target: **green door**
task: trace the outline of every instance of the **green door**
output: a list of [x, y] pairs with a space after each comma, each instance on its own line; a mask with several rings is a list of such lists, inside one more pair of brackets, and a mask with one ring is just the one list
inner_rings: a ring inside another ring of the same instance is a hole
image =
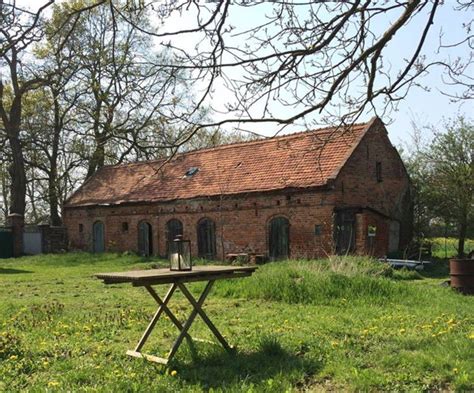
[[0, 258], [9, 258], [13, 257], [13, 239], [12, 232], [10, 231], [0, 231]]
[[270, 223], [269, 234], [269, 254], [271, 260], [287, 259], [289, 256], [289, 222], [287, 218], [283, 217], [277, 217], [272, 219]]
[[100, 221], [98, 221], [93, 224], [93, 252], [96, 253], [103, 253], [105, 250], [105, 243], [104, 228], [104, 224]]

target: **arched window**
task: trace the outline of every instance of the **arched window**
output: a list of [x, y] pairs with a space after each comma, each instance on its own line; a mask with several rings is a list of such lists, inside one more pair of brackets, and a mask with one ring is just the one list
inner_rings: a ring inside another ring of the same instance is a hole
[[144, 256], [148, 256], [152, 255], [153, 251], [152, 225], [145, 221], [139, 222], [138, 231], [138, 249], [139, 255]]
[[289, 257], [289, 251], [290, 247], [289, 238], [289, 222], [287, 218], [283, 217], [275, 217], [270, 221], [269, 226], [269, 255], [271, 260], [285, 259]]
[[101, 253], [105, 251], [105, 241], [104, 226], [103, 222], [99, 221], [96, 221], [93, 225], [93, 237], [93, 245], [92, 249], [94, 253]]
[[216, 254], [216, 245], [215, 228], [215, 224], [211, 219], [205, 218], [198, 222], [197, 230], [198, 248], [198, 253], [199, 257], [209, 259], [214, 259]]
[[[166, 224], [166, 233], [167, 245], [172, 241], [179, 235], [183, 235], [183, 225], [181, 221], [177, 219], [170, 219]], [[168, 251], [167, 249], [167, 253], [168, 255]]]
[[166, 236], [168, 241], [172, 241], [179, 235], [183, 235], [183, 225], [181, 221], [177, 219], [170, 219], [166, 224]]

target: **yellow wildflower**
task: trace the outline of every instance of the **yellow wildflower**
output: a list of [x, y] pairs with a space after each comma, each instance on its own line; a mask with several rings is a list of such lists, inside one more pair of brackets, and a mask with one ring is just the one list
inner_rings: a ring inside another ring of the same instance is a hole
[[48, 386], [51, 387], [59, 386], [60, 384], [59, 382], [55, 381], [50, 381], [49, 383], [48, 381]]
[[11, 355], [9, 358], [9, 360], [15, 360], [19, 357], [16, 355]]
[[174, 377], [175, 376], [177, 375], [177, 371], [176, 370], [172, 370], [170, 373], [170, 375]]
[[400, 333], [402, 334], [406, 332], [406, 329], [403, 328], [399, 330], [399, 334]]

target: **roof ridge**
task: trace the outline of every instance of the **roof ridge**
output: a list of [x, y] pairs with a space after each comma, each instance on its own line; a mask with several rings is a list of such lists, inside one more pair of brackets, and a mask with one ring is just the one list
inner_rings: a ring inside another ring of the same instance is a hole
[[348, 128], [366, 126], [370, 121], [366, 122], [360, 123], [355, 123], [351, 125], [341, 126], [328, 126], [316, 129], [293, 132], [294, 133], [280, 135], [276, 136], [265, 137], [253, 140], [246, 141], [232, 142], [220, 145], [213, 147], [207, 147], [188, 151], [176, 154], [181, 155], [200, 152], [208, 150], [218, 150], [239, 145], [246, 145], [257, 144], [267, 142], [271, 140], [277, 140], [295, 138], [300, 137], [305, 135], [303, 134], [308, 134], [327, 131], [331, 130], [335, 130], [339, 128], [348, 127]]
[[158, 159], [115, 164], [105, 165], [101, 168], [125, 167], [128, 166], [150, 164], [154, 164], [160, 162], [165, 162], [168, 160], [172, 161], [173, 160], [183, 156], [200, 153], [208, 151], [222, 150], [244, 145], [254, 145], [268, 142], [274, 140], [279, 140], [296, 138], [305, 136], [305, 135], [313, 133], [325, 132], [345, 127], [351, 129], [354, 127], [366, 127], [372, 120], [372, 119], [366, 122], [362, 122], [344, 126], [328, 126], [312, 130], [298, 131], [293, 133], [261, 138], [254, 140], [246, 141], [232, 142], [212, 147], [206, 147], [183, 152], [177, 153], [172, 157], [166, 157]]

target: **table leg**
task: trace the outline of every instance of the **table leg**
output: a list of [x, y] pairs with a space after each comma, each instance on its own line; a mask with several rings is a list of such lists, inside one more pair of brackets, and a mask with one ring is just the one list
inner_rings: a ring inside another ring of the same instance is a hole
[[[168, 313], [172, 314], [168, 308], [167, 305], [178, 285], [173, 284], [168, 291], [163, 301], [159, 297], [156, 293], [151, 287], [147, 287], [148, 290], [159, 304], [159, 306], [148, 326], [142, 336], [140, 340], [136, 346], [134, 351], [139, 353], [155, 326], [163, 311], [164, 311], [169, 315]], [[179, 323], [176, 319], [175, 323], [176, 325], [176, 320]]]
[[[198, 302], [197, 302], [189, 291], [183, 283], [178, 282], [177, 284], [179, 288], [194, 308], [194, 312], [199, 314], [203, 320], [209, 328], [225, 349], [229, 352], [233, 351], [227, 342], [206, 314], [201, 307], [202, 303], [200, 298]], [[212, 285], [214, 281], [210, 281], [207, 285]]]
[[[151, 295], [167, 315], [180, 332], [183, 330], [183, 326], [181, 322], [177, 318], [168, 307], [166, 303], [163, 301], [161, 299], [154, 289], [150, 286], [145, 286], [145, 287]], [[187, 333], [185, 337], [188, 342], [190, 349], [195, 356], [196, 352], [193, 343], [195, 341], [205, 342], [209, 343], [209, 341], [196, 338], [193, 338]], [[177, 284], [172, 284], [176, 288]]]
[[[211, 279], [206, 285], [198, 300], [196, 300], [183, 283], [178, 282], [173, 284], [169, 289], [163, 300], [160, 297], [151, 286], [144, 286], [159, 306], [153, 317], [137, 345], [133, 351], [127, 351], [128, 355], [145, 359], [167, 365], [176, 354], [184, 338], [188, 339], [192, 344], [192, 340], [210, 342], [206, 340], [192, 339], [188, 332], [198, 313], [203, 320], [225, 349], [230, 352], [231, 348], [215, 326], [203, 310], [202, 306], [210, 291], [215, 281]], [[140, 351], [146, 342], [163, 312], [168, 315], [173, 324], [181, 331], [176, 339], [166, 359], [141, 353]], [[193, 307], [191, 314], [183, 325], [170, 310], [167, 305], [175, 291], [178, 287]]]
[[[166, 302], [161, 300], [159, 296], [151, 286], [145, 286], [145, 287], [151, 295], [167, 315], [170, 319], [180, 331], [184, 328], [183, 327], [180, 321], [179, 321], [168, 307]], [[173, 291], [177, 288], [177, 284], [172, 284]]]
[[[199, 298], [197, 302], [192, 298], [194, 302], [193, 306], [193, 310], [190, 315], [188, 319], [185, 323], [181, 332], [177, 338], [170, 351], [168, 355], [168, 362], [174, 357], [182, 342], [182, 341], [193, 322], [206, 298], [210, 291], [215, 281], [212, 280], [207, 283], [205, 288]], [[184, 293], [181, 287], [183, 287], [185, 291], [189, 293], [182, 283], [176, 283], [180, 288], [184, 295]]]

